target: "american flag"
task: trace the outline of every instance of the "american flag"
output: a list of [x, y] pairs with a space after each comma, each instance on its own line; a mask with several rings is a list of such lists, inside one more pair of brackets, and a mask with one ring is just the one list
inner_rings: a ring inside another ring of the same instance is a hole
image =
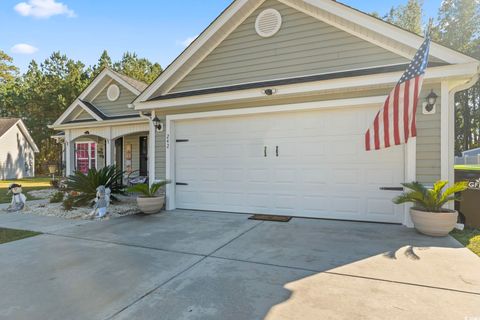
[[417, 136], [416, 123], [416, 115], [419, 96], [422, 87], [423, 81], [429, 58], [430, 42], [430, 38], [428, 35], [425, 40], [409, 65], [406, 71], [388, 97], [382, 108], [377, 114], [373, 124], [368, 130], [365, 136], [366, 148], [367, 151], [384, 149], [389, 147], [408, 143], [409, 138]]

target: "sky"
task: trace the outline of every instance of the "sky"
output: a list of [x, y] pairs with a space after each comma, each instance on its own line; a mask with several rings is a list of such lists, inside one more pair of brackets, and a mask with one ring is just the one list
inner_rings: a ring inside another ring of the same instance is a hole
[[[0, 0], [0, 49], [14, 58], [14, 62], [23, 73], [32, 59], [41, 62], [55, 51], [59, 51], [76, 60], [80, 60], [87, 65], [94, 65], [105, 48], [114, 61], [120, 59], [125, 51], [133, 52], [154, 62], [159, 62], [164, 68], [174, 60], [196, 36], [200, 34], [231, 2], [231, 0], [88, 0]], [[354, 0], [342, 0], [341, 2], [366, 12], [377, 12], [383, 15], [392, 7], [406, 2], [406, 0], [388, 0], [376, 1]], [[436, 17], [438, 9], [442, 0], [425, 0], [426, 21], [430, 17]]]

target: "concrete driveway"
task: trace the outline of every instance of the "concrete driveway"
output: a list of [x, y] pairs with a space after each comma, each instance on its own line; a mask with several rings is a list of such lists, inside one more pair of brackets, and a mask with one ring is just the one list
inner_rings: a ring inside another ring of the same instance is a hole
[[288, 223], [261, 222], [248, 220], [248, 215], [183, 211], [177, 211], [155, 216], [134, 216], [102, 222], [88, 223], [22, 215], [0, 215], [0, 226], [43, 231], [45, 235], [0, 245], [0, 286], [3, 290], [0, 305], [0, 319], [158, 319], [167, 320], [190, 319], [303, 319], [480, 319], [480, 259], [451, 238], [436, 239], [422, 236], [401, 226], [380, 224], [301, 219], [294, 219]]

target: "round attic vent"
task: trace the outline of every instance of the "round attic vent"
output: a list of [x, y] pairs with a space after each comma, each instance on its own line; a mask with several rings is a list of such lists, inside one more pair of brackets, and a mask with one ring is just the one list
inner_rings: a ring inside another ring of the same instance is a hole
[[280, 29], [282, 24], [282, 17], [280, 13], [276, 10], [271, 8], [265, 10], [258, 15], [255, 25], [256, 31], [261, 37], [271, 37], [277, 33]]
[[120, 92], [120, 90], [118, 86], [114, 84], [113, 84], [109, 86], [107, 90], [107, 98], [111, 101], [115, 101], [119, 98]]

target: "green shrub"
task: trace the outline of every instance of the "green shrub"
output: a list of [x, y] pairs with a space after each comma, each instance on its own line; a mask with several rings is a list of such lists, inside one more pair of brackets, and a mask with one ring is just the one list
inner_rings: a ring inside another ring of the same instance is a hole
[[50, 203], [59, 203], [63, 201], [64, 199], [64, 192], [60, 192], [60, 191], [52, 195], [52, 197], [50, 199]]
[[68, 177], [66, 184], [69, 191], [74, 191], [78, 192], [78, 195], [74, 196], [74, 205], [79, 206], [84, 206], [89, 204], [96, 196], [96, 188], [102, 185], [110, 189], [112, 194], [124, 194], [124, 187], [121, 182], [124, 172], [119, 170], [114, 166], [108, 166], [100, 170], [90, 169], [86, 175], [78, 171], [73, 175]]
[[161, 181], [154, 183], [149, 187], [149, 185], [147, 184], [138, 184], [128, 188], [127, 192], [140, 193], [146, 197], [154, 197], [156, 196], [159, 189], [169, 183], [171, 182], [167, 180], [163, 180], [165, 181]]
[[62, 206], [65, 211], [69, 211], [73, 210], [74, 204], [75, 206], [75, 201], [76, 197], [70, 194], [63, 200]]
[[429, 189], [420, 183], [416, 182], [402, 184], [406, 188], [411, 190], [404, 193], [393, 200], [395, 204], [413, 203], [415, 208], [421, 211], [432, 212], [445, 212], [444, 205], [452, 201], [458, 200], [455, 194], [464, 191], [468, 188], [468, 182], [459, 182], [448, 188], [444, 192], [444, 188], [448, 185], [448, 181], [439, 181], [434, 184], [433, 189]]

